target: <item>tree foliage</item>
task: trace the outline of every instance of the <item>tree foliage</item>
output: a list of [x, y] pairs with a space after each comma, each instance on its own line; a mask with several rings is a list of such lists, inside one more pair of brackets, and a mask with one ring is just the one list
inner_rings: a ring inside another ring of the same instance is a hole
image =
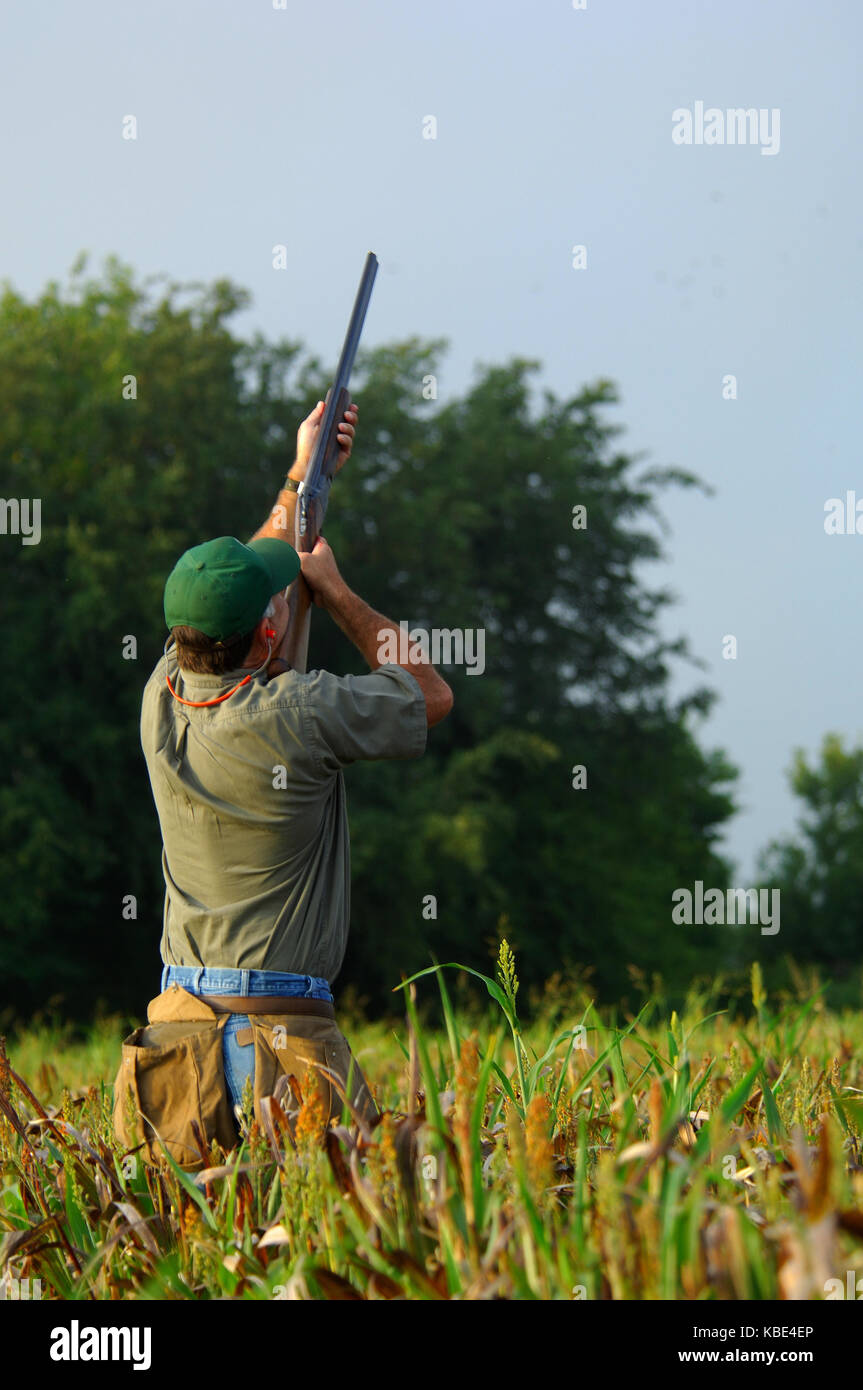
[[810, 763], [801, 749], [795, 751], [789, 774], [790, 785], [803, 805], [797, 833], [772, 840], [761, 856], [758, 875], [763, 883], [779, 890], [781, 909], [780, 932], [783, 952], [796, 960], [814, 963], [832, 978], [853, 981], [856, 995], [863, 940], [863, 746], [846, 749], [839, 734], [825, 734], [817, 759]]
[[[672, 596], [645, 583], [644, 568], [662, 559], [660, 494], [667, 486], [701, 486], [683, 470], [646, 469], [616, 446], [617, 429], [604, 419], [615, 389], [603, 380], [564, 400], [534, 388], [539, 364], [521, 358], [483, 369], [464, 396], [425, 401], [421, 382], [438, 370], [446, 344], [415, 339], [364, 352], [353, 384], [361, 416], [356, 453], [334, 485], [325, 530], [350, 585], [389, 617], [425, 628], [484, 629], [486, 671], [446, 670], [457, 703], [419, 763], [358, 765], [347, 773], [353, 861], [353, 937], [337, 990], [351, 982], [379, 1006], [404, 973], [452, 956], [485, 969], [502, 932], [516, 945], [526, 982], [569, 967], [588, 968], [605, 996], [625, 990], [629, 964], [682, 983], [713, 959], [670, 923], [671, 891], [697, 877], [724, 885], [728, 875], [715, 843], [734, 807], [729, 790], [737, 775], [724, 756], [699, 749], [694, 730], [714, 698], [704, 687], [673, 704], [667, 690], [671, 660], [688, 657], [686, 643], [659, 637], [659, 618]], [[61, 995], [69, 1012], [84, 1012], [98, 999], [140, 1011], [142, 994], [157, 992], [163, 891], [158, 828], [138, 736], [141, 691], [163, 647], [162, 588], [179, 553], [209, 536], [231, 533], [247, 539], [267, 514], [291, 458], [297, 424], [327, 388], [329, 371], [297, 342], [240, 341], [227, 326], [249, 297], [230, 282], [188, 286], [135, 279], [116, 259], [91, 279], [81, 257], [64, 288], [52, 284], [31, 304], [7, 286], [0, 302], [0, 448], [6, 497], [42, 498], [42, 535], [38, 546], [0, 535], [0, 580], [6, 655], [0, 674], [5, 719], [0, 730], [0, 869], [4, 886], [0, 962], [8, 1000], [23, 1010]], [[324, 614], [314, 613], [309, 664], [342, 672], [364, 670], [362, 659]], [[574, 766], [586, 767], [587, 788], [573, 788]], [[575, 506], [586, 507], [586, 528], [572, 525]], [[138, 643], [136, 660], [123, 658], [130, 636]]]

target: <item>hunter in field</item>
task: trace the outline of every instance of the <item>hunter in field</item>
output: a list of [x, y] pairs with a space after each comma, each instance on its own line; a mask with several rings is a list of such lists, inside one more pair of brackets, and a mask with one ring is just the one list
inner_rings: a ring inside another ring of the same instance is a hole
[[[143, 1139], [149, 1157], [162, 1145], [187, 1169], [205, 1165], [214, 1139], [226, 1150], [236, 1144], [245, 1088], [249, 1082], [259, 1124], [268, 1098], [276, 1095], [289, 1119], [297, 1107], [295, 1084], [311, 1066], [325, 1092], [330, 1118], [341, 1116], [344, 1099], [367, 1122], [378, 1113], [369, 1087], [336, 1021], [332, 986], [343, 964], [350, 925], [350, 852], [343, 769], [358, 760], [419, 758], [425, 750], [427, 733], [452, 707], [452, 691], [432, 665], [405, 651], [404, 660], [379, 663], [381, 643], [398, 625], [372, 608], [342, 579], [332, 549], [322, 537], [303, 555], [289, 543], [297, 498], [324, 414], [321, 401], [298, 430], [295, 460], [269, 518], [247, 545], [230, 535], [203, 542], [183, 553], [164, 585], [164, 611], [170, 637], [142, 695], [141, 739], [162, 834], [165, 889], [161, 990], [148, 1007], [148, 1024], [126, 1039], [115, 1091], [114, 1123], [119, 1138], [130, 1147]], [[322, 670], [299, 672], [289, 665], [291, 611], [287, 592], [301, 572], [316, 605], [326, 610], [368, 662], [370, 674], [341, 676]], [[338, 425], [338, 473], [351, 453], [359, 411], [351, 404]]]

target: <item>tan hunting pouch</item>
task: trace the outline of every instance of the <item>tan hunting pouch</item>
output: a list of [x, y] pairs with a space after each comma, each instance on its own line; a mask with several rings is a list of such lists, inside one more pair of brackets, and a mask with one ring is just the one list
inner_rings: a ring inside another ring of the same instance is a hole
[[[142, 1154], [152, 1163], [160, 1159], [162, 1145], [182, 1168], [193, 1172], [206, 1166], [193, 1126], [197, 1126], [207, 1151], [214, 1139], [227, 1152], [237, 1144], [239, 1137], [224, 1071], [223, 1030], [230, 1014], [213, 1008], [202, 998], [173, 985], [149, 1002], [147, 1026], [137, 1029], [123, 1041], [122, 1058], [114, 1086], [113, 1126], [117, 1139], [127, 1151], [143, 1144]], [[262, 1102], [275, 1093], [292, 1129], [300, 1106], [287, 1079], [292, 1074], [306, 1096], [304, 1077], [316, 1063], [334, 1073], [355, 1107], [367, 1122], [377, 1117], [378, 1110], [350, 1046], [333, 1019], [309, 1014], [248, 1014], [250, 1027], [235, 1035], [238, 1042], [255, 1048], [254, 1110], [257, 1123], [263, 1127]], [[329, 1078], [319, 1071], [319, 1086], [329, 1121], [342, 1117], [343, 1100]]]

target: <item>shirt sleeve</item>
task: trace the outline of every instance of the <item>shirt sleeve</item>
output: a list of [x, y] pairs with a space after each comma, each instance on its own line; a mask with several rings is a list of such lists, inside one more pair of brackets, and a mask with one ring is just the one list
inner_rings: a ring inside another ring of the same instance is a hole
[[305, 713], [317, 759], [325, 772], [331, 774], [356, 761], [365, 760], [418, 758], [425, 750], [427, 739], [427, 717], [425, 700], [416, 678], [402, 667], [392, 663], [384, 665], [368, 675], [339, 677], [325, 671], [314, 672], [307, 690]]

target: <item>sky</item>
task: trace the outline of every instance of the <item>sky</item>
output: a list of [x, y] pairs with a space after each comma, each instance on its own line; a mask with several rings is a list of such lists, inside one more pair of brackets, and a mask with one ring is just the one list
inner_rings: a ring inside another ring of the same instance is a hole
[[[150, 0], [144, 5], [117, 0], [6, 0], [0, 12], [0, 141], [5, 199], [0, 226], [0, 277], [31, 298], [87, 250], [94, 274], [110, 253], [145, 274], [204, 282], [225, 276], [251, 290], [253, 305], [235, 320], [236, 333], [300, 339], [333, 364], [367, 250], [381, 261], [363, 344], [443, 337], [451, 343], [439, 379], [439, 401], [468, 388], [478, 366], [521, 356], [541, 361], [538, 383], [565, 397], [603, 376], [615, 381], [621, 400], [605, 418], [624, 427], [618, 446], [654, 465], [691, 469], [714, 490], [664, 493], [667, 562], [644, 573], [679, 599], [662, 620], [665, 635], [685, 634], [704, 671], [677, 664], [671, 688], [675, 697], [703, 681], [721, 698], [696, 735], [704, 748], [723, 747], [740, 770], [740, 811], [723, 842], [741, 887], [753, 882], [756, 853], [798, 819], [787, 776], [795, 747], [814, 758], [827, 731], [860, 741], [863, 649], [853, 622], [863, 535], [825, 533], [825, 503], [863, 486], [856, 433], [861, 305], [860, 54], [863, 8], [856, 0], [618, 0], [493, 0], [363, 0]], [[731, 144], [727, 112], [738, 107], [762, 112], [757, 129]], [[273, 269], [273, 246], [287, 246], [287, 268]], [[738, 642], [734, 660], [722, 657], [728, 635]]]

